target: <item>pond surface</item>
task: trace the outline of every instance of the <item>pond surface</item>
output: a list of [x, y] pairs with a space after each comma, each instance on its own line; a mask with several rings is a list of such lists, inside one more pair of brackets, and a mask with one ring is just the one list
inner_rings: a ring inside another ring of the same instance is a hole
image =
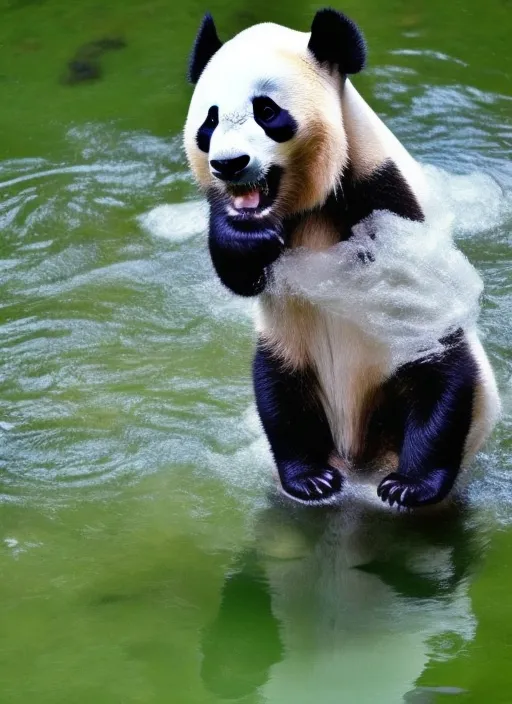
[[[370, 66], [355, 85], [418, 159], [433, 166], [454, 214], [458, 243], [486, 280], [480, 330], [499, 380], [505, 408], [504, 419], [472, 469], [466, 504], [449, 515], [422, 520], [385, 515], [350, 503], [332, 511], [303, 510], [275, 501], [269, 453], [255, 417], [249, 373], [253, 337], [250, 305], [229, 295], [214, 278], [205, 247], [205, 213], [184, 163], [180, 134], [191, 92], [184, 80], [186, 57], [204, 6], [196, 1], [127, 0], [67, 2], [60, 0], [0, 0], [0, 448], [0, 701], [4, 704], [120, 704], [143, 703], [204, 704], [225, 701], [267, 704], [423, 704], [448, 701], [510, 704], [512, 680], [512, 266], [511, 261], [512, 199], [511, 0], [347, 1], [342, 8], [363, 26], [370, 46]], [[305, 2], [261, 2], [256, 6], [212, 0], [209, 5], [224, 38], [257, 21], [271, 20], [306, 31], [315, 8]]]

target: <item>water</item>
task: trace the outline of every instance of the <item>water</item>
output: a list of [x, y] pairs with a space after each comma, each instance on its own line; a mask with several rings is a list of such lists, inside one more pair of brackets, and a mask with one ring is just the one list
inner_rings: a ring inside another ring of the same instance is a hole
[[[348, 502], [338, 511], [308, 511], [275, 501], [269, 454], [254, 412], [249, 374], [253, 337], [250, 305], [227, 294], [214, 278], [204, 245], [205, 212], [186, 169], [179, 136], [191, 91], [184, 81], [186, 57], [203, 7], [192, 2], [170, 5], [159, 0], [65, 3], [60, 0], [5, 0], [0, 3], [0, 348], [0, 675], [2, 704], [47, 703], [147, 703], [199, 704], [226, 701], [273, 704], [433, 703], [447, 701], [511, 703], [510, 646], [512, 639], [512, 413], [512, 288], [510, 234], [512, 228], [510, 4], [503, 0], [452, 2], [346, 2], [343, 8], [363, 25], [370, 47], [370, 69], [355, 84], [416, 157], [431, 165], [455, 212], [458, 243], [482, 275], [486, 286], [480, 328], [498, 378], [505, 408], [503, 421], [473, 467], [465, 504], [447, 516], [415, 520], [372, 513]], [[209, 3], [224, 38], [254, 22], [269, 19], [306, 30], [313, 10], [307, 4], [262, 2], [257, 7], [217, 2]]]

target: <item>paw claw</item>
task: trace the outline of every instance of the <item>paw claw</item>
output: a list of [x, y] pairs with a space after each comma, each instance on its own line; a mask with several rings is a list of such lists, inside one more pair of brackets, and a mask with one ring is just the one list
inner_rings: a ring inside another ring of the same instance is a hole
[[283, 489], [288, 495], [300, 501], [313, 503], [329, 499], [341, 490], [343, 479], [341, 474], [335, 470], [327, 469], [311, 471], [290, 477], [284, 477], [282, 480]]
[[418, 478], [414, 478], [395, 472], [384, 478], [378, 486], [377, 493], [381, 500], [399, 508], [411, 508], [439, 502], [446, 497], [452, 487], [454, 479], [454, 474], [446, 470], [436, 470]]
[[316, 493], [321, 495], [322, 493], [322, 489], [318, 484], [318, 479], [316, 478], [311, 478], [309, 479], [308, 480], [308, 486], [312, 487]]

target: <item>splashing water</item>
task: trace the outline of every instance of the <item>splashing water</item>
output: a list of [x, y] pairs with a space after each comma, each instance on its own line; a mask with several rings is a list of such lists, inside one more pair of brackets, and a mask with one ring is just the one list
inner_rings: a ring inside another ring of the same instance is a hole
[[[274, 265], [273, 292], [277, 295], [291, 295], [303, 298], [349, 322], [357, 324], [370, 336], [390, 350], [392, 367], [441, 351], [443, 347], [439, 340], [460, 328], [469, 331], [475, 328], [478, 319], [483, 283], [478, 273], [454, 243], [453, 232], [457, 225], [462, 231], [499, 217], [503, 199], [498, 185], [478, 174], [475, 178], [455, 177], [450, 183], [448, 175], [436, 169], [426, 169], [431, 193], [425, 212], [425, 222], [420, 223], [407, 220], [385, 211], [376, 211], [354, 228], [354, 237], [325, 251], [315, 252], [302, 248], [290, 251]], [[494, 197], [474, 218], [478, 206], [473, 205], [473, 213], [458, 223], [457, 218], [473, 200], [476, 188], [484, 184]]]

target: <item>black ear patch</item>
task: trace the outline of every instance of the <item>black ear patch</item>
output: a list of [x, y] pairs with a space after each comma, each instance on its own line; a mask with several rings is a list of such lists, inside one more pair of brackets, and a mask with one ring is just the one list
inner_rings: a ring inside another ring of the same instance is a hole
[[320, 63], [327, 62], [332, 65], [337, 65], [341, 74], [352, 74], [360, 72], [365, 65], [366, 55], [366, 45], [362, 34], [356, 24], [342, 13], [330, 8], [326, 8], [317, 12], [313, 20], [308, 48]]
[[204, 16], [193, 46], [189, 61], [188, 80], [195, 85], [207, 64], [214, 54], [221, 48], [222, 44], [217, 34], [217, 31], [212, 17], [208, 12]]

